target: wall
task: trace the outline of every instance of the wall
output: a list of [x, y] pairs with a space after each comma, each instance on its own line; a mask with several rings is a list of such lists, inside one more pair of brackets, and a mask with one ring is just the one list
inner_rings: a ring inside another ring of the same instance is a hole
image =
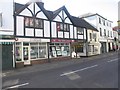
[[2, 33], [0, 30], [0, 35], [1, 34], [13, 35], [14, 28], [13, 15], [13, 0], [7, 1], [9, 0], [0, 0], [0, 13], [2, 13], [2, 27], [0, 27], [0, 29], [1, 31], [2, 29]]

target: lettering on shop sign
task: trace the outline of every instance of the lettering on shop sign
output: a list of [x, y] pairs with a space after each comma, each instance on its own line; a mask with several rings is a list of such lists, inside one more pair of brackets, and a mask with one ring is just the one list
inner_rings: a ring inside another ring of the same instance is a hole
[[67, 40], [55, 39], [50, 40], [53, 42], [62, 42], [67, 43], [74, 42], [74, 40]]

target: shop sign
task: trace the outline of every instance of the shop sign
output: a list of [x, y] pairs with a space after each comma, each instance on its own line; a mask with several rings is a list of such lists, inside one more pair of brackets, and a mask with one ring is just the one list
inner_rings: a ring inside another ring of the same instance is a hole
[[57, 39], [53, 39], [50, 41], [54, 42], [58, 42], [67, 43], [74, 42], [74, 40], [67, 40]]

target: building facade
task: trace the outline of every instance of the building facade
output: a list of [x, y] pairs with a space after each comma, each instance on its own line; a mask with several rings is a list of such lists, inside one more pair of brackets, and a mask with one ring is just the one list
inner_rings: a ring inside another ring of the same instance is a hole
[[99, 30], [99, 35], [98, 33], [99, 38], [99, 42], [101, 43], [100, 47], [101, 49], [99, 53], [105, 53], [110, 51], [114, 48], [112, 48], [113, 44], [113, 38], [114, 40], [113, 34], [112, 25], [112, 21], [110, 21], [98, 14], [85, 14], [87, 15], [83, 15], [82, 18], [83, 18], [90, 23], [92, 24], [90, 25], [92, 25]]
[[113, 33], [114, 41], [113, 39], [114, 43], [113, 47], [115, 47], [112, 49], [117, 50], [118, 50], [119, 46], [119, 38], [118, 29], [119, 31], [118, 26], [114, 27], [113, 28]]
[[[4, 39], [1, 39], [1, 44], [2, 43], [8, 44], [6, 42], [11, 45], [10, 52], [12, 52], [10, 56], [12, 56], [10, 63], [12, 63], [10, 67], [24, 67], [22, 66], [37, 64], [45, 62], [51, 62], [51, 60], [57, 60], [70, 59], [72, 55], [71, 56], [72, 52], [76, 52], [75, 53], [80, 55], [81, 56], [88, 56], [98, 54], [97, 50], [99, 46], [97, 34], [96, 35], [97, 29], [95, 28], [84, 20], [70, 15], [65, 6], [62, 7], [54, 11], [49, 11], [44, 8], [44, 3], [40, 1], [41, 2], [35, 1], [30, 1], [24, 5], [17, 3], [12, 2], [8, 2], [9, 6], [10, 12], [7, 11], [7, 6], [5, 9], [6, 3], [0, 5], [1, 26], [0, 30], [1, 32], [5, 31], [0, 35], [3, 37], [10, 36], [8, 37], [12, 40], [11, 41], [7, 38], [5, 39], [9, 41], [2, 41]], [[89, 42], [88, 44], [89, 38], [89, 37], [93, 37], [94, 36], [95, 41]], [[91, 32], [94, 32], [94, 35], [87, 37]], [[89, 47], [89, 51], [90, 53], [89, 54], [87, 50]], [[7, 36], [4, 36], [4, 32], [5, 34]], [[5, 61], [3, 58], [3, 62]], [[11, 20], [7, 19], [10, 18]], [[93, 45], [95, 44], [96, 46]]]

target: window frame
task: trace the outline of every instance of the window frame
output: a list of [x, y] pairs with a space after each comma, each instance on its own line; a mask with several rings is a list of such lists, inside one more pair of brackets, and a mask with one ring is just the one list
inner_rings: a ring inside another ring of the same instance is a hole
[[84, 35], [84, 28], [77, 27], [77, 34], [80, 35]]
[[[27, 28], [32, 28], [39, 29], [43, 29], [44, 27], [44, 20], [42, 19], [29, 17], [24, 17], [24, 24], [25, 22], [24, 26]], [[36, 20], [37, 22], [38, 20], [38, 26], [37, 24]]]
[[70, 31], [70, 25], [66, 23], [56, 22], [56, 25], [57, 31], [61, 31], [68, 32]]

